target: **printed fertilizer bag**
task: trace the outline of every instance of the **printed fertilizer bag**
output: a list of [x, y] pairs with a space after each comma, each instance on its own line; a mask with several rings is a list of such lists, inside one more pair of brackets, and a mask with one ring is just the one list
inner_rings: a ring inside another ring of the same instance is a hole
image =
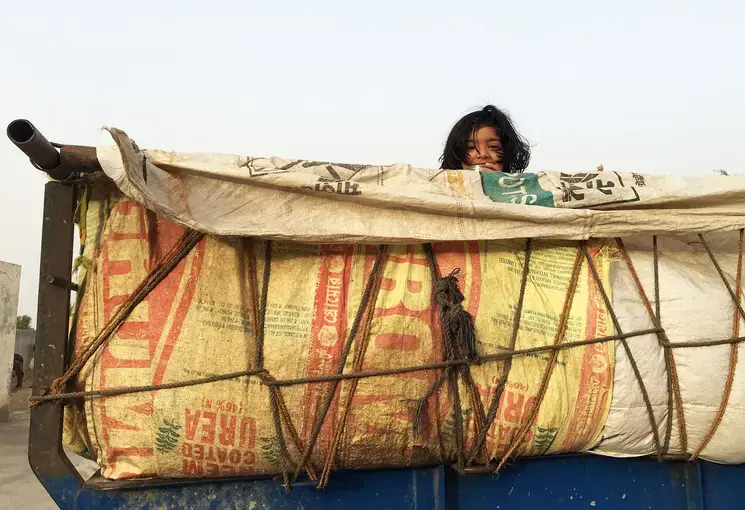
[[[410, 369], [447, 360], [440, 313], [433, 301], [433, 272], [423, 245], [373, 246], [342, 244], [314, 245], [210, 235], [201, 239], [150, 292], [87, 363], [77, 379], [77, 388], [86, 391], [187, 381], [254, 369], [260, 361], [264, 373], [196, 385], [87, 399], [66, 408], [65, 442], [76, 451], [87, 451], [100, 465], [104, 476], [115, 479], [146, 476], [199, 477], [278, 474], [283, 468], [293, 471], [314, 434], [314, 424], [327, 408], [307, 469], [318, 475], [323, 467], [357, 469], [449, 463], [457, 460], [459, 422], [463, 431], [463, 456], [471, 458], [480, 427], [485, 427], [479, 408], [489, 409], [501, 385], [496, 418], [488, 426], [484, 450], [489, 459], [476, 455], [478, 463], [500, 458], [519, 438], [512, 455], [537, 455], [585, 450], [597, 441], [611, 404], [614, 358], [613, 342], [586, 344], [558, 351], [538, 350], [515, 356], [511, 364], [503, 357], [458, 368], [457, 386], [438, 368]], [[140, 284], [181, 238], [185, 230], [108, 187], [91, 187], [84, 203], [82, 277], [73, 330], [78, 355], [99, 334]], [[445, 276], [457, 271], [458, 285], [465, 299], [460, 305], [474, 317], [476, 352], [480, 358], [503, 355], [511, 343], [527, 251], [525, 240], [438, 243], [432, 246], [438, 271]], [[530, 264], [514, 348], [519, 351], [554, 344], [578, 248], [577, 243], [535, 242], [530, 247]], [[606, 307], [586, 261], [582, 260], [561, 343], [614, 335]], [[357, 327], [342, 373], [394, 371], [390, 374], [332, 381], [323, 378], [336, 373], [355, 322]], [[610, 259], [607, 249], [592, 243], [589, 252], [607, 290]], [[359, 310], [367, 288], [371, 306]]]

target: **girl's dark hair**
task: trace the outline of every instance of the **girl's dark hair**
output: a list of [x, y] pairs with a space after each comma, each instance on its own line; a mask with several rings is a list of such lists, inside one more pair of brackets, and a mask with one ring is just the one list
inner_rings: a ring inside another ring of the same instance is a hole
[[500, 138], [503, 151], [502, 163], [504, 172], [511, 173], [521, 173], [527, 168], [530, 158], [530, 147], [525, 139], [519, 133], [514, 126], [508, 114], [492, 105], [488, 105], [482, 109], [468, 114], [461, 118], [453, 127], [446, 141], [443, 153], [440, 159], [442, 169], [461, 169], [465, 164], [469, 138], [479, 129], [483, 127], [493, 127]]

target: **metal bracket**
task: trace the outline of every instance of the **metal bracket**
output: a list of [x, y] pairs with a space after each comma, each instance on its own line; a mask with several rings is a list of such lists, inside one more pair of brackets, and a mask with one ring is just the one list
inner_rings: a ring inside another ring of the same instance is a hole
[[63, 288], [68, 290], [77, 292], [79, 288], [77, 284], [67, 279], [50, 275], [46, 279], [47, 283], [59, 287]]

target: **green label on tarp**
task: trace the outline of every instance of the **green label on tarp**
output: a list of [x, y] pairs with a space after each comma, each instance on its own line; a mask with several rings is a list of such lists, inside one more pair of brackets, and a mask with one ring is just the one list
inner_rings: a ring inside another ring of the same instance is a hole
[[538, 182], [538, 174], [514, 174], [498, 172], [482, 172], [481, 177], [483, 192], [490, 197], [492, 201], [528, 205], [535, 205], [547, 207], [555, 207], [552, 191], [542, 189]]

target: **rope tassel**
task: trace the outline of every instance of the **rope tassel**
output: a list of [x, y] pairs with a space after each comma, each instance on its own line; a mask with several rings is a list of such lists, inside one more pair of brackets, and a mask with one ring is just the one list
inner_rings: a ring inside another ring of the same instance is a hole
[[434, 288], [435, 300], [441, 312], [443, 331], [445, 337], [448, 359], [456, 359], [462, 356], [470, 360], [476, 358], [476, 343], [473, 317], [462, 306], [465, 298], [458, 285], [457, 276], [460, 270], [456, 268], [447, 276], [436, 280]]

